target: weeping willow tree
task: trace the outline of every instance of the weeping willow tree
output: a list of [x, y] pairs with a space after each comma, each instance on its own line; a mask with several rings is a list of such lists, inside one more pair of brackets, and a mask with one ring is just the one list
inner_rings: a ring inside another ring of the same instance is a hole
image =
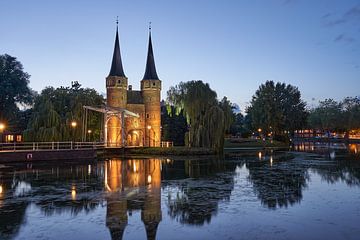
[[[36, 97], [32, 115], [31, 116], [27, 128], [24, 132], [24, 137], [25, 141], [80, 141], [82, 136], [82, 123], [83, 105], [98, 106], [105, 104], [102, 96], [97, 93], [94, 89], [85, 88], [81, 88], [81, 85], [76, 82], [70, 87], [62, 87], [54, 89], [53, 87], [47, 87]], [[97, 113], [89, 112], [88, 121], [88, 129], [92, 129], [90, 140], [98, 139], [100, 134], [101, 115]], [[77, 125], [75, 128], [71, 127], [71, 121], [76, 121]]]
[[229, 128], [233, 120], [233, 115], [231, 105], [225, 96], [221, 102], [218, 101], [216, 92], [211, 89], [209, 84], [197, 81], [182, 82], [174, 87], [171, 87], [167, 93], [167, 100], [170, 106], [175, 106], [178, 113], [182, 112], [186, 118], [189, 126], [189, 131], [187, 137], [189, 142], [189, 146], [200, 147], [207, 147], [221, 151], [223, 147], [225, 131]]

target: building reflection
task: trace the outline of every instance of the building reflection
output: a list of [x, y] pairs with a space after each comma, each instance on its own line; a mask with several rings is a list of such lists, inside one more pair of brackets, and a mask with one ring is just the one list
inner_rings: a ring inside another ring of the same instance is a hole
[[128, 215], [137, 210], [141, 210], [141, 219], [145, 227], [147, 239], [155, 239], [158, 226], [162, 219], [161, 204], [161, 161], [157, 159], [135, 160], [127, 160], [113, 159], [105, 162], [104, 169], [104, 182], [105, 188], [108, 193], [106, 197], [107, 202], [106, 225], [109, 229], [112, 239], [122, 239], [126, 227], [128, 223]]
[[293, 151], [306, 152], [310, 152], [324, 155], [328, 155], [331, 159], [335, 159], [336, 152], [337, 153], [344, 154], [348, 154], [354, 156], [360, 156], [360, 144], [352, 143], [348, 144], [339, 142], [327, 142], [305, 141], [303, 142], [295, 142], [292, 147]]

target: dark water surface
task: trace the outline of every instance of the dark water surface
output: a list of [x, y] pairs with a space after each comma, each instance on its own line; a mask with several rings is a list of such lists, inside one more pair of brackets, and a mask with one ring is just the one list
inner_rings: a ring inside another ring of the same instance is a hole
[[330, 145], [302, 143], [293, 148], [296, 152], [272, 151], [243, 151], [227, 154], [226, 158], [160, 159], [114, 159], [81, 164], [72, 162], [45, 164], [46, 163], [0, 165], [0, 239], [147, 239], [228, 239], [360, 239], [360, 145]]

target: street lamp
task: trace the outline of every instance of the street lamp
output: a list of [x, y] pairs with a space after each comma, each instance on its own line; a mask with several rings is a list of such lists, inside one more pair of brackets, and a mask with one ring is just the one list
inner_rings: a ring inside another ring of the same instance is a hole
[[[72, 133], [73, 131], [73, 139], [72, 139], [75, 143], [75, 129], [77, 126], [77, 122], [73, 120], [71, 123], [71, 126], [73, 130]], [[71, 148], [73, 147], [72, 145]]]
[[87, 131], [87, 132], [89, 136], [88, 139], [89, 137], [89, 141], [91, 141], [90, 138], [90, 134], [91, 136], [92, 130], [90, 129], [88, 130]]
[[5, 125], [5, 124], [0, 122], [0, 133], [1, 139], [0, 137], [0, 142], [3, 142], [3, 132], [6, 126]]
[[77, 122], [76, 121], [72, 121], [71, 123], [71, 127], [75, 128], [77, 126]]

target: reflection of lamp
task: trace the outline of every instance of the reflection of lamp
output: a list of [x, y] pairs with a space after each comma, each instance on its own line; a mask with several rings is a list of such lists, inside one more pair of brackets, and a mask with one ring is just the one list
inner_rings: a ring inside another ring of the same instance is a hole
[[76, 189], [75, 185], [73, 185], [71, 190], [71, 194], [72, 200], [76, 200]]
[[151, 126], [149, 125], [147, 126], [148, 132], [148, 146], [150, 147], [151, 146], [150, 141], [150, 134]]
[[148, 185], [149, 184], [150, 184], [152, 180], [152, 178], [150, 174], [149, 174], [147, 178]]

